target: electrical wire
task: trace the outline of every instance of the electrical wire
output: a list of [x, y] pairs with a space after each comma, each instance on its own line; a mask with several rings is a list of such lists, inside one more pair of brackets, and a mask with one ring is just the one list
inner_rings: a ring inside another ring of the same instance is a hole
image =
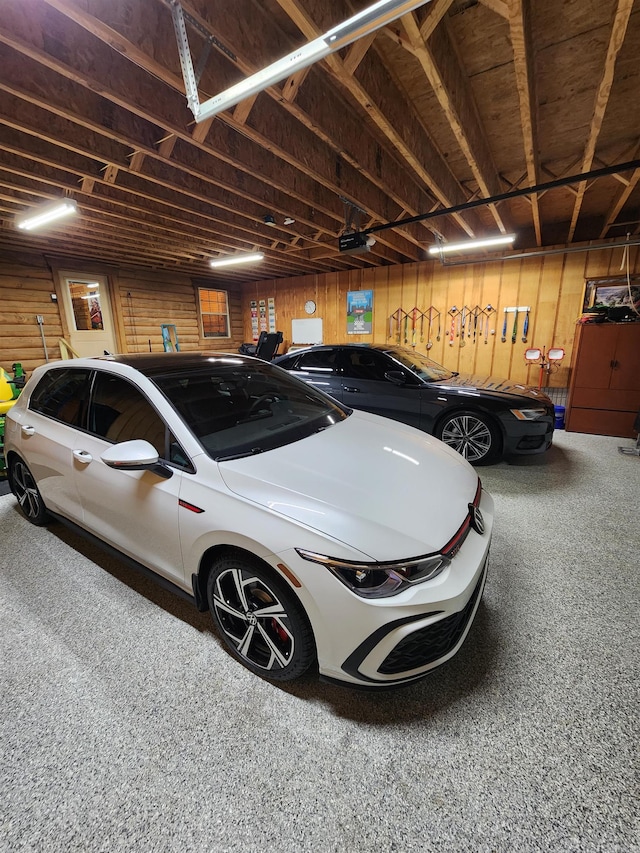
[[[620, 268], [621, 270], [625, 269], [626, 280], [629, 298], [629, 304], [632, 310], [640, 317], [640, 311], [636, 308], [631, 287], [630, 266], [629, 242], [624, 247], [622, 260]], [[630, 240], [630, 233], [627, 233], [627, 240]]]

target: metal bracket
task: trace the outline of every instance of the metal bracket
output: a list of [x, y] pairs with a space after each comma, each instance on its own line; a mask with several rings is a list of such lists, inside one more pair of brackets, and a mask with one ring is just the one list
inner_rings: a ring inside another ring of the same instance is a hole
[[196, 76], [189, 46], [183, 10], [179, 0], [169, 0], [177, 43], [178, 50], [185, 86], [188, 105], [197, 121], [200, 105]]

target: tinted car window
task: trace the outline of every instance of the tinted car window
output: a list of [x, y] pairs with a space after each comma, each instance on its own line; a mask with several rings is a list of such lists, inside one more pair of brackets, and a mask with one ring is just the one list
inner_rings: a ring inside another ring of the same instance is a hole
[[71, 368], [63, 368], [48, 371], [43, 377], [32, 394], [29, 403], [29, 409], [75, 427], [84, 426], [84, 418], [88, 393], [88, 380], [91, 373], [87, 370]]
[[212, 360], [210, 368], [189, 373], [185, 372], [154, 376], [153, 380], [168, 399], [211, 457], [219, 460], [262, 452], [291, 443], [333, 425], [347, 416], [347, 412], [334, 401], [277, 367], [258, 361], [253, 369], [243, 365], [241, 369], [228, 362]]
[[[325, 373], [337, 373], [340, 366], [339, 361], [339, 351], [335, 350], [319, 350], [302, 353], [298, 358], [295, 364], [295, 369], [312, 372]], [[289, 370], [291, 365], [288, 365]]]
[[137, 439], [147, 440], [153, 445], [160, 457], [183, 467], [187, 464], [186, 455], [169, 431], [164, 421], [140, 390], [121, 377], [97, 371], [95, 379], [89, 411], [89, 432], [115, 443]]
[[384, 354], [373, 351], [363, 350], [351, 350], [344, 353], [345, 362], [345, 375], [354, 378], [385, 381], [385, 373], [394, 368], [394, 366]]

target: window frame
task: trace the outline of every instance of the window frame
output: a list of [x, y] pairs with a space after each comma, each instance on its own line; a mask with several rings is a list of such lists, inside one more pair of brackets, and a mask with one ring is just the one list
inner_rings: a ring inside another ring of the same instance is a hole
[[[229, 294], [227, 290], [220, 288], [202, 285], [196, 286], [197, 294], [197, 301], [199, 325], [199, 331], [201, 339], [206, 341], [219, 340], [230, 340], [232, 336], [231, 331], [231, 322], [229, 308]], [[203, 310], [202, 298], [201, 295], [203, 291], [206, 291], [224, 294], [225, 300], [225, 313], [208, 311]], [[205, 333], [205, 327], [204, 320], [205, 316], [212, 316], [216, 317], [225, 316], [227, 335], [209, 335]]]

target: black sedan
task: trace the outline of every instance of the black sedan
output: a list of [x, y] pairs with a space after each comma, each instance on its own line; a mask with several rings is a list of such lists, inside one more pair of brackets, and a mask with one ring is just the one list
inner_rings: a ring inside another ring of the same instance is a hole
[[534, 388], [504, 380], [454, 373], [414, 350], [395, 346], [369, 345], [320, 345], [299, 350], [276, 358], [275, 363], [329, 394], [348, 406], [398, 420], [432, 434], [459, 452], [472, 464], [488, 464], [503, 455], [542, 453], [551, 446], [554, 427], [554, 405], [545, 394]]

